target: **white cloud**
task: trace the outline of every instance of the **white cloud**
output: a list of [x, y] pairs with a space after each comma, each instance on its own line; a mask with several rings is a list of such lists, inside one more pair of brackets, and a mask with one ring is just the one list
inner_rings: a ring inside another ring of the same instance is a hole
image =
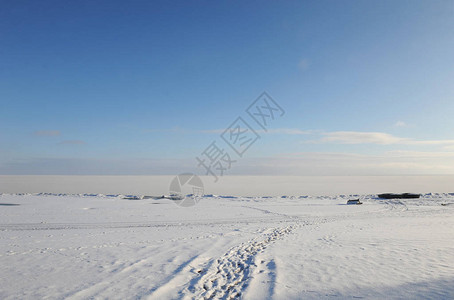
[[344, 131], [340, 131], [336, 132], [332, 132], [322, 133], [323, 137], [318, 142], [332, 142], [346, 144], [377, 144], [384, 145], [404, 143], [410, 141], [410, 139], [396, 137], [390, 134], [379, 132], [366, 132]]
[[417, 140], [415, 139], [398, 137], [387, 133], [379, 132], [367, 132], [345, 131], [339, 131], [335, 132], [328, 132], [322, 133], [322, 138], [310, 142], [323, 143], [329, 143], [352, 144], [366, 144], [389, 145], [454, 145], [454, 140]]
[[408, 126], [405, 122], [401, 121], [397, 121], [394, 125], [396, 127], [408, 127]]
[[411, 140], [406, 143], [406, 144], [411, 145], [454, 145], [454, 140]]

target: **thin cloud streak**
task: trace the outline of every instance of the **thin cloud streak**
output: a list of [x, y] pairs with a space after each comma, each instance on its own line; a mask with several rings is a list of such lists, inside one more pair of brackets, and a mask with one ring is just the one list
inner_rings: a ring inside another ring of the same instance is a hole
[[351, 144], [366, 144], [389, 145], [416, 145], [414, 146], [423, 145], [454, 145], [454, 140], [414, 140], [416, 139], [398, 137], [387, 133], [379, 132], [367, 132], [345, 131], [338, 131], [334, 132], [328, 132], [322, 133], [322, 137], [317, 140], [307, 141], [313, 143], [328, 143]]
[[[284, 175], [307, 176], [380, 175], [443, 175], [454, 174], [454, 152], [391, 151], [382, 154], [374, 155], [351, 153], [325, 152], [309, 152], [291, 153], [266, 157], [245, 158], [232, 165], [231, 169], [227, 171], [224, 175], [272, 175], [279, 176]], [[201, 175], [206, 175], [203, 169], [197, 167], [194, 158], [176, 159], [127, 159], [41, 158], [12, 160], [0, 164], [0, 174], [10, 175], [14, 174], [81, 175], [174, 175], [180, 173], [182, 169]]]
[[243, 159], [235, 169], [232, 168], [232, 173], [239, 175], [247, 174], [250, 175], [261, 175], [265, 174], [282, 175], [315, 176], [321, 175], [325, 176], [362, 175], [427, 175], [454, 174], [454, 152], [434, 152], [397, 151], [384, 153], [380, 155], [371, 155], [351, 153], [310, 152], [294, 153], [264, 158]]
[[[276, 128], [274, 129], [269, 129], [266, 131], [262, 129], [256, 130], [255, 131], [260, 134], [271, 134], [290, 135], [308, 135], [312, 134], [317, 131], [309, 130], [304, 130], [293, 128]], [[222, 134], [226, 129], [214, 129], [212, 130], [205, 130], [199, 131], [202, 133], [218, 134]]]
[[35, 131], [34, 134], [36, 136], [43, 136], [41, 137], [48, 136], [46, 137], [53, 136], [60, 136], [61, 134], [62, 133], [58, 130], [41, 130], [39, 131]]
[[396, 127], [408, 127], [408, 126], [405, 122], [401, 121], [397, 121], [394, 125]]
[[67, 140], [63, 141], [57, 144], [62, 145], [82, 145], [86, 144], [86, 142], [81, 140]]
[[401, 138], [393, 136], [390, 134], [378, 132], [366, 132], [344, 131], [340, 131], [334, 132], [323, 133], [323, 137], [318, 142], [331, 142], [345, 144], [378, 144], [383, 145], [396, 144], [409, 141], [409, 139]]
[[[274, 134], [293, 135], [308, 135], [313, 134], [317, 131], [311, 130], [305, 130], [290, 128], [278, 128], [276, 129], [269, 129], [266, 133]], [[265, 131], [261, 130], [261, 132], [265, 133]]]
[[[266, 134], [266, 133], [271, 134], [294, 135], [308, 135], [317, 132], [313, 130], [303, 130], [295, 128], [278, 128], [274, 129], [268, 129], [268, 131], [264, 131], [263, 129], [255, 130], [257, 133]], [[187, 133], [191, 133], [198, 134], [196, 133], [209, 134], [222, 134], [227, 128], [222, 129], [195, 130], [179, 128], [161, 129], [150, 129], [146, 131], [152, 133], [159, 132], [164, 132]]]
[[[304, 141], [304, 143], [320, 144], [325, 143], [350, 144], [365, 144], [388, 145], [412, 145], [416, 146], [429, 145], [437, 145], [449, 147], [454, 147], [454, 140], [418, 140], [410, 138], [406, 138], [395, 136], [391, 134], [383, 132], [371, 132], [349, 131], [341, 131], [325, 132], [321, 130], [305, 130], [294, 128], [276, 128], [265, 131], [261, 129], [255, 131], [260, 134], [294, 135], [321, 135], [321, 138]], [[226, 129], [191, 130], [177, 127], [178, 128], [164, 129], [155, 129], [147, 130], [147, 132], [169, 132], [182, 133], [205, 134], [222, 134]], [[446, 148], [446, 151], [453, 148]]]

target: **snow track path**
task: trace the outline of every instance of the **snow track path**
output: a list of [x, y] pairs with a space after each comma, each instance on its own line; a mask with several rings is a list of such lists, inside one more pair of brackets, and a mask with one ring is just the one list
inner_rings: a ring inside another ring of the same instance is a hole
[[[310, 221], [294, 221], [294, 224], [281, 227], [264, 229], [260, 236], [233, 247], [220, 257], [212, 260], [207, 263], [205, 267], [201, 266], [197, 273], [199, 275], [192, 279], [189, 283], [179, 294], [185, 295], [184, 299], [234, 299], [243, 298], [244, 293], [247, 288], [250, 281], [255, 275], [263, 273], [264, 269], [275, 268], [275, 262], [262, 260], [258, 259], [259, 255], [265, 251], [267, 247], [282, 240], [295, 230], [304, 226], [315, 225], [319, 225], [323, 223], [330, 222], [326, 219], [318, 219]], [[274, 280], [271, 275], [270, 280]]]
[[269, 244], [273, 243], [287, 235], [294, 229], [296, 225], [292, 225], [284, 227], [272, 229], [259, 239], [255, 239], [232, 248], [224, 255], [216, 260], [209, 269], [201, 272], [201, 276], [186, 289], [190, 295], [186, 298], [205, 299], [234, 299], [241, 296], [247, 284], [248, 280], [253, 268], [258, 267], [255, 263], [255, 258], [257, 254], [265, 250]]
[[[175, 272], [171, 278], [157, 288], [151, 291], [148, 299], [160, 299], [177, 297], [187, 299], [235, 299], [241, 296], [247, 285], [254, 268], [257, 267], [255, 260], [257, 255], [262, 252], [271, 244], [283, 238], [301, 225], [292, 224], [286, 226], [274, 228], [262, 229], [260, 236], [247, 241], [232, 247], [224, 254], [217, 258], [208, 258], [203, 253], [186, 266]], [[175, 296], [175, 286], [181, 287], [178, 291], [178, 296]]]

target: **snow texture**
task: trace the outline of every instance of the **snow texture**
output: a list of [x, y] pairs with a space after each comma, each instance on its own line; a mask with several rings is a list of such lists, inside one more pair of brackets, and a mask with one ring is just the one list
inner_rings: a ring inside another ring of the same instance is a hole
[[[114, 195], [2, 194], [0, 198], [0, 299], [237, 299], [449, 299], [454, 297], [454, 194], [425, 194], [419, 199], [384, 200], [372, 195], [353, 195], [306, 197], [241, 197], [205, 196], [195, 207], [180, 207], [168, 199], [152, 199]], [[348, 199], [359, 199], [364, 205], [346, 205]]]

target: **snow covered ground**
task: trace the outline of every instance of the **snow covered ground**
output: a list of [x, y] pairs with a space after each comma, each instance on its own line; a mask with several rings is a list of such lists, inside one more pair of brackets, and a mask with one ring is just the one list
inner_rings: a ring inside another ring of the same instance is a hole
[[[183, 208], [166, 199], [127, 200], [115, 195], [18, 195], [2, 194], [0, 198], [0, 299], [7, 299], [139, 299], [227, 299], [239, 296], [245, 299], [379, 299], [400, 298], [443, 299], [454, 298], [454, 194], [426, 194], [420, 199], [396, 200], [381, 200], [372, 195], [364, 196], [296, 197], [231, 197], [209, 196], [203, 198], [196, 206]], [[346, 201], [359, 197], [363, 200], [364, 205], [345, 205]]]

